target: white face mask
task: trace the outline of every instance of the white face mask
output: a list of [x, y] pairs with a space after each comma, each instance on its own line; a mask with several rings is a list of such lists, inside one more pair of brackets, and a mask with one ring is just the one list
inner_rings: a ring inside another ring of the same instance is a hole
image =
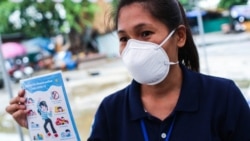
[[128, 70], [131, 74], [134, 79], [139, 83], [143, 84], [154, 85], [159, 83], [163, 81], [167, 76], [169, 72], [170, 65], [177, 64], [178, 64], [178, 60], [177, 62], [170, 62], [167, 54], [163, 48], [162, 47], [169, 39], [174, 33], [175, 31], [174, 29], [164, 40], [160, 45], [150, 42], [141, 41], [132, 39], [129, 39], [126, 46], [123, 51], [121, 55], [123, 61]]

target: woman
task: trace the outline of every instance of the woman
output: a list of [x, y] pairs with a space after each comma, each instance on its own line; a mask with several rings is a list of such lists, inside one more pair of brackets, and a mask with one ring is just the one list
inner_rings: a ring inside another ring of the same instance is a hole
[[[250, 140], [250, 134], [246, 133], [250, 130], [250, 111], [246, 101], [240, 91], [231, 80], [204, 75], [199, 73], [199, 62], [196, 48], [186, 21], [184, 10], [178, 1], [174, 0], [121, 0], [118, 7], [116, 18], [116, 26], [120, 42], [120, 50], [121, 56], [124, 62], [134, 79], [127, 87], [105, 98], [100, 105], [97, 111], [90, 136], [88, 141], [154, 141], [158, 140], [185, 141], [248, 141]], [[23, 92], [20, 92], [18, 97], [12, 100], [10, 105], [6, 109], [17, 121], [21, 125], [27, 127], [27, 124], [24, 119], [25, 112], [23, 105], [17, 105], [19, 98], [22, 103]]]

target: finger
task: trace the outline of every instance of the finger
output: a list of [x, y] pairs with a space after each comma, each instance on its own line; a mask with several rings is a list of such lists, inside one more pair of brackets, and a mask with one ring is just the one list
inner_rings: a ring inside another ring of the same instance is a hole
[[28, 111], [30, 110], [24, 110], [22, 111], [24, 115], [24, 116], [23, 120], [20, 121], [20, 125], [23, 127], [28, 128], [28, 123], [27, 119]]
[[20, 110], [12, 113], [12, 117], [18, 122], [21, 120], [22, 114], [21, 115], [22, 111]]
[[20, 123], [21, 126], [27, 128], [28, 128], [28, 124], [27, 120], [22, 120]]
[[23, 127], [27, 127], [27, 121], [26, 116], [27, 114], [25, 110], [20, 110], [12, 114], [13, 118]]
[[18, 97], [14, 97], [14, 98], [10, 100], [10, 104], [21, 104], [25, 103], [25, 100], [27, 100], [23, 97], [16, 96]]
[[26, 106], [22, 104], [23, 105], [18, 105], [18, 110], [26, 110]]
[[11, 106], [11, 104], [15, 104], [19, 102], [19, 96], [12, 98], [9, 103]]
[[18, 92], [18, 96], [20, 97], [24, 97], [25, 93], [25, 91], [26, 90], [22, 89]]
[[13, 104], [11, 105], [6, 107], [6, 111], [10, 114], [12, 115], [12, 114], [18, 110], [18, 104]]
[[25, 90], [23, 89], [21, 90], [20, 90], [18, 94], [20, 104], [21, 103], [25, 103], [26, 99], [25, 97], [24, 99], [25, 94]]
[[20, 104], [24, 104], [26, 100], [27, 99], [23, 97], [19, 97], [19, 104], [22, 103]]
[[26, 119], [28, 111], [29, 110], [19, 110], [17, 111], [12, 114], [13, 118], [17, 121], [19, 121], [23, 119]]
[[13, 114], [15, 112], [19, 110], [25, 110], [26, 108], [26, 106], [24, 105], [13, 104], [8, 106], [7, 106], [5, 110], [6, 110], [6, 112], [10, 113], [8, 114]]

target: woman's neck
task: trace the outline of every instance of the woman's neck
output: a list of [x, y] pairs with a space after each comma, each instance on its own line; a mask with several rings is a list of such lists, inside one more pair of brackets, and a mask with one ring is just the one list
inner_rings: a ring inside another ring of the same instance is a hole
[[165, 80], [159, 84], [153, 86], [147, 85], [142, 85], [141, 90], [141, 97], [143, 105], [146, 111], [153, 115], [154, 116], [162, 120], [163, 120], [171, 114], [175, 107], [177, 103], [180, 94], [182, 81], [182, 74], [181, 70], [179, 66], [175, 66], [177, 67], [172, 67], [169, 73], [169, 74]]

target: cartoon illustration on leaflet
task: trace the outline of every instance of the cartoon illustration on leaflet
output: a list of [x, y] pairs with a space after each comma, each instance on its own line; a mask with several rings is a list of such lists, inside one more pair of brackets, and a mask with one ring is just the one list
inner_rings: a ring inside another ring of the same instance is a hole
[[34, 129], [39, 129], [40, 128], [39, 124], [35, 123], [36, 122], [31, 122], [30, 125], [31, 128]]
[[59, 118], [57, 118], [55, 123], [57, 124], [55, 125], [59, 125], [57, 126], [62, 125], [69, 124], [69, 121], [63, 117]]
[[34, 103], [34, 100], [31, 98], [26, 98], [25, 101], [26, 104], [30, 104]]
[[47, 135], [47, 136], [51, 136], [51, 134], [48, 129], [47, 126], [49, 124], [54, 135], [54, 137], [58, 137], [58, 135], [54, 127], [51, 119], [49, 118], [52, 117], [52, 113], [51, 109], [49, 112], [47, 104], [45, 101], [42, 101], [38, 100], [37, 107], [38, 112], [42, 118], [45, 122], [44, 121], [44, 126], [43, 126], [45, 131]]
[[38, 133], [37, 135], [33, 136], [33, 140], [36, 140], [34, 141], [39, 140], [43, 140], [44, 139], [42, 134], [40, 134]]
[[65, 132], [62, 132], [61, 135], [62, 138], [67, 138], [71, 137], [71, 131], [68, 129], [66, 129]]
[[61, 113], [65, 111], [63, 107], [61, 106], [55, 106], [54, 111], [55, 109], [55, 113]]
[[60, 96], [58, 92], [57, 91], [53, 91], [52, 90], [50, 99], [53, 100], [59, 100]]

